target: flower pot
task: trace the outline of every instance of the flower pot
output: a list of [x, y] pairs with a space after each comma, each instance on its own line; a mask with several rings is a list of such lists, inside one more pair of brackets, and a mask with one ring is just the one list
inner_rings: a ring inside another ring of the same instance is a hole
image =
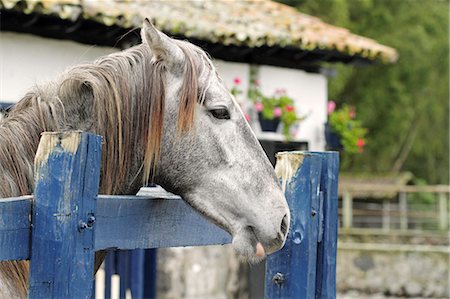
[[261, 130], [267, 132], [276, 132], [280, 123], [280, 119], [281, 118], [277, 117], [273, 119], [267, 119], [263, 118], [262, 113], [258, 113], [259, 122], [261, 127]]
[[329, 150], [337, 151], [341, 151], [343, 150], [343, 146], [340, 140], [340, 138], [331, 128], [327, 122], [325, 125], [325, 131], [326, 149]]

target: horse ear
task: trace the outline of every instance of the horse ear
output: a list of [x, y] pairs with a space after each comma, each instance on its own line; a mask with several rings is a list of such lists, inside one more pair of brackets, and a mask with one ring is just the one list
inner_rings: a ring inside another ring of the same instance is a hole
[[153, 57], [155, 61], [161, 60], [168, 65], [171, 65], [179, 63], [183, 60], [184, 56], [183, 52], [176, 43], [169, 37], [155, 28], [148, 18], [145, 18], [141, 32], [141, 35], [143, 42], [148, 44], [151, 50]]

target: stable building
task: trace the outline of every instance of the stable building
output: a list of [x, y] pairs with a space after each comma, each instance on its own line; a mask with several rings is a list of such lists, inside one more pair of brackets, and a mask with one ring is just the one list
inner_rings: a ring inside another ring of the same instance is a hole
[[201, 47], [212, 56], [219, 72], [227, 85], [231, 88], [234, 78], [240, 78], [242, 95], [246, 95], [251, 75], [258, 80], [263, 94], [269, 95], [282, 88], [294, 100], [298, 113], [306, 117], [300, 124], [290, 146], [281, 144], [285, 140], [281, 134], [263, 133], [253, 119], [252, 124], [259, 138], [270, 151], [300, 148], [312, 150], [322, 150], [326, 147], [323, 133], [326, 120], [327, 86], [327, 77], [333, 71], [322, 67], [323, 63], [337, 62], [353, 65], [395, 62], [398, 56], [396, 51], [371, 39], [353, 34], [346, 29], [327, 24], [315, 17], [303, 14], [291, 7], [270, 1], [141, 1], [25, 0], [0, 0], [1, 17], [0, 22], [1, 33], [0, 42], [1, 83], [0, 102], [11, 103], [18, 101], [31, 86], [54, 78], [69, 66], [95, 59], [99, 57], [140, 43], [140, 27], [145, 17], [149, 17], [158, 28], [173, 37], [187, 40]]

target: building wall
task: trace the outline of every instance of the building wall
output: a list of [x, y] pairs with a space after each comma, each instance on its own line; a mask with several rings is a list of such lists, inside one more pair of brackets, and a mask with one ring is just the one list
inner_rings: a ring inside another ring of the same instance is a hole
[[[59, 40], [44, 38], [27, 34], [20, 34], [8, 32], [0, 32], [0, 102], [17, 102], [31, 86], [51, 80], [55, 78], [68, 67], [80, 63], [90, 61], [118, 50], [113, 48], [84, 45], [71, 41]], [[308, 115], [301, 123], [295, 139], [308, 142], [310, 150], [324, 150], [323, 128], [326, 118], [327, 84], [325, 76], [318, 74], [311, 74], [303, 71], [269, 66], [260, 66], [258, 75], [263, 94], [268, 95], [274, 93], [276, 89], [285, 89], [289, 95], [295, 99], [297, 108], [301, 115]], [[232, 87], [234, 78], [239, 77], [241, 82], [240, 87], [245, 95], [248, 87], [250, 68], [248, 64], [234, 63], [216, 60], [217, 69], [227, 87]], [[254, 116], [252, 125], [257, 133], [259, 128]]]
[[117, 51], [112, 48], [83, 45], [72, 41], [49, 39], [27, 34], [19, 34], [8, 32], [0, 32], [0, 101], [5, 102], [17, 102], [26, 92], [31, 86], [48, 81], [55, 78], [68, 67], [77, 64], [84, 62], [91, 61], [99, 57]]
[[213, 60], [217, 70], [226, 86], [230, 89], [233, 87], [233, 82], [235, 78], [239, 78], [241, 82], [239, 86], [245, 93], [248, 89], [249, 84], [249, 79], [250, 67], [248, 64], [240, 63], [228, 62], [221, 60], [217, 60]]

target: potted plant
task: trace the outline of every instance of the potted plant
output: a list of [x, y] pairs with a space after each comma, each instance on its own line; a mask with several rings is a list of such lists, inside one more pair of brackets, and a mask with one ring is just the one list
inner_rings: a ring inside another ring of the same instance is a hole
[[286, 139], [289, 140], [293, 137], [291, 133], [293, 126], [306, 117], [298, 117], [294, 104], [294, 100], [287, 95], [286, 90], [282, 89], [277, 89], [272, 97], [264, 96], [260, 90], [259, 80], [252, 78], [249, 81], [249, 85], [247, 93], [247, 98], [253, 105], [253, 107], [247, 107], [245, 101], [240, 101], [241, 96], [243, 93], [241, 89], [241, 79], [237, 76], [233, 81], [233, 85], [230, 91], [232, 95], [236, 98], [244, 113], [246, 120], [250, 122], [251, 117], [250, 116], [249, 111], [256, 111], [260, 125], [262, 131], [274, 132], [278, 131], [279, 124], [282, 124], [282, 132]]
[[362, 153], [366, 144], [365, 137], [367, 129], [363, 127], [360, 121], [356, 119], [356, 114], [354, 106], [344, 105], [340, 109], [336, 109], [336, 105], [334, 101], [329, 101], [328, 106], [328, 121], [325, 126], [325, 136], [327, 144], [327, 148], [330, 150], [346, 151], [348, 153]]
[[294, 104], [294, 100], [287, 95], [285, 89], [278, 89], [273, 96], [267, 97], [262, 95], [256, 98], [254, 105], [258, 115], [262, 131], [267, 131], [276, 132], [280, 123], [282, 124], [282, 134], [288, 139], [292, 138], [290, 131], [291, 127], [299, 122], [304, 117], [298, 117], [296, 111]]

